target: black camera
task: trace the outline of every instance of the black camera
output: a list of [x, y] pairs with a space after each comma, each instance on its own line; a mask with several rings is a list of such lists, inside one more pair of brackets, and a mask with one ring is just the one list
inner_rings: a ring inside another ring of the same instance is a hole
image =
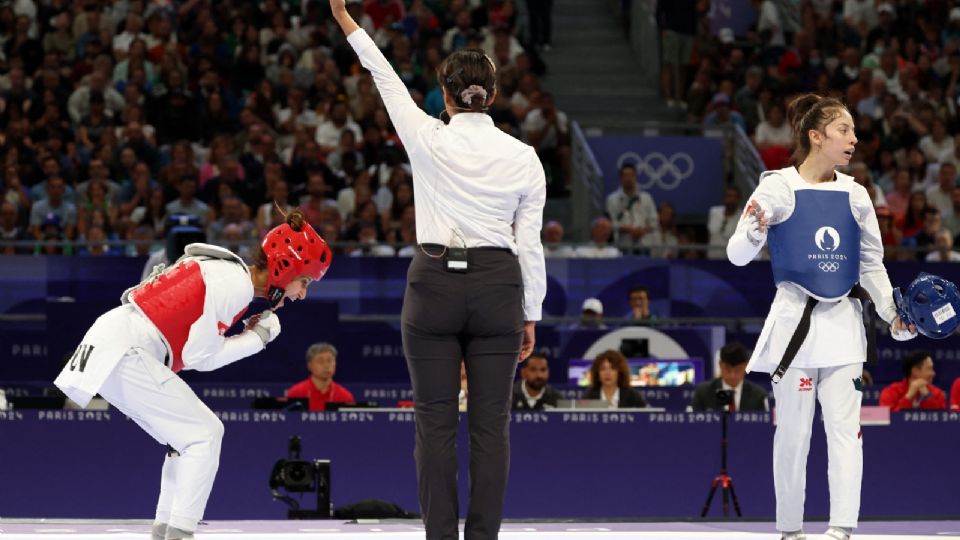
[[720, 389], [717, 390], [715, 395], [717, 403], [722, 407], [726, 408], [733, 402], [734, 398], [734, 393], [732, 390]]
[[[288, 519], [323, 519], [331, 517], [330, 460], [300, 460], [301, 440], [299, 436], [292, 436], [288, 443], [288, 458], [278, 460], [273, 467], [270, 478], [269, 485], [274, 498], [282, 501], [289, 506]], [[288, 493], [317, 493], [317, 503], [316, 510], [301, 510], [299, 502], [288, 495], [283, 495], [278, 492], [281, 487]]]

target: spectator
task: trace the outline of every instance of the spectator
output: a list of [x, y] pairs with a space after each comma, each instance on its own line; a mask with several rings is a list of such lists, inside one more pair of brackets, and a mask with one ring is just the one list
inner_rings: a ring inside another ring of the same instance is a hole
[[924, 222], [923, 229], [912, 238], [908, 238], [904, 242], [905, 245], [916, 249], [915, 255], [917, 260], [923, 261], [931, 250], [930, 248], [934, 245], [936, 236], [942, 229], [942, 219], [938, 210], [928, 207], [924, 212]]
[[570, 181], [570, 153], [569, 126], [567, 116], [564, 112], [557, 110], [552, 94], [545, 92], [540, 95], [539, 107], [534, 108], [527, 113], [521, 125], [524, 139], [535, 148], [546, 172], [548, 185], [548, 196], [562, 196], [569, 193]]
[[520, 369], [521, 380], [515, 383], [513, 391], [513, 410], [542, 410], [546, 408], [555, 408], [561, 396], [553, 387], [548, 384], [549, 376], [548, 358], [544, 355], [536, 352], [528, 357]]
[[[165, 206], [166, 213], [169, 215], [176, 214], [185, 214], [195, 216], [204, 228], [207, 223], [210, 210], [207, 204], [195, 198], [198, 188], [198, 179], [194, 176], [186, 176], [180, 179], [176, 187], [179, 194], [179, 198], [172, 201]], [[136, 174], [144, 174], [143, 169]], [[145, 168], [145, 165], [141, 164], [137, 166]]]
[[955, 235], [960, 233], [960, 185], [951, 191], [951, 210], [947, 218], [943, 219], [945, 228]]
[[900, 168], [894, 173], [893, 182], [893, 190], [886, 195], [886, 205], [892, 213], [895, 220], [905, 220], [908, 207], [910, 203], [912, 185], [913, 181], [908, 169]]
[[558, 244], [564, 241], [564, 229], [562, 224], [555, 220], [550, 220], [544, 225], [543, 230], [544, 256], [548, 258], [571, 258], [576, 256], [575, 250], [572, 246]]
[[81, 86], [71, 94], [68, 103], [69, 114], [74, 123], [79, 124], [90, 113], [92, 96], [101, 96], [106, 110], [113, 117], [119, 117], [125, 106], [124, 98], [115, 90], [107, 85], [107, 80], [103, 74], [95, 71], [90, 76], [88, 84]]
[[618, 244], [622, 246], [634, 246], [640, 243], [644, 235], [653, 231], [657, 228], [658, 220], [658, 214], [656, 206], [651, 196], [646, 192], [638, 189], [637, 182], [637, 166], [631, 163], [625, 163], [619, 168], [621, 187], [607, 196], [606, 203], [606, 211], [613, 225]]
[[288, 184], [285, 180], [279, 179], [273, 183], [273, 187], [268, 196], [268, 201], [259, 207], [256, 220], [257, 238], [262, 238], [265, 233], [274, 227], [284, 222], [285, 216], [291, 212], [294, 208], [289, 202], [289, 188]]
[[108, 242], [108, 238], [103, 226], [94, 224], [89, 226], [86, 231], [85, 240], [88, 244], [79, 250], [77, 254], [89, 256], [114, 256], [119, 254], [116, 250], [112, 248]]
[[647, 288], [643, 286], [638, 286], [630, 289], [628, 296], [630, 311], [626, 314], [626, 318], [636, 321], [649, 321], [656, 320], [658, 317], [650, 311], [650, 306], [649, 293]]
[[241, 236], [244, 241], [248, 241], [254, 237], [255, 225], [246, 217], [249, 213], [249, 210], [239, 198], [235, 196], [226, 196], [222, 202], [221, 217], [210, 223], [207, 232], [207, 236], [210, 243], [219, 245], [223, 245], [224, 241], [224, 233], [227, 226], [233, 224], [239, 226], [242, 232]]
[[63, 245], [71, 239], [66, 236], [64, 228], [61, 225], [61, 219], [59, 215], [52, 212], [46, 215], [41, 221], [37, 228], [37, 235], [35, 236], [40, 242], [34, 247], [34, 254], [41, 255], [72, 255], [72, 248], [70, 244]]
[[934, 242], [934, 250], [928, 252], [925, 258], [925, 262], [960, 262], [960, 253], [953, 251], [953, 236], [949, 230], [942, 229], [935, 235]]
[[892, 412], [916, 409], [931, 410], [943, 410], [947, 407], [945, 395], [942, 390], [933, 385], [935, 374], [933, 361], [928, 351], [919, 350], [912, 352], [906, 356], [903, 362], [904, 379], [890, 384], [881, 392], [879, 404], [888, 407]]
[[[17, 206], [13, 203], [6, 200], [0, 201], [0, 241], [5, 242], [15, 242], [27, 240], [26, 234], [22, 226], [19, 225], [19, 218]], [[24, 248], [11, 244], [0, 247], [0, 254], [9, 255], [24, 253]]]
[[884, 260], [898, 260], [901, 258], [900, 247], [902, 243], [902, 235], [899, 230], [894, 225], [894, 219], [890, 210], [886, 207], [877, 207], [876, 212], [879, 228], [884, 249]]
[[739, 112], [731, 110], [730, 102], [730, 98], [727, 94], [721, 93], [715, 94], [711, 103], [713, 110], [704, 119], [704, 125], [709, 126], [737, 126], [746, 132], [747, 126], [743, 117]]
[[621, 352], [614, 350], [608, 350], [598, 355], [591, 366], [590, 371], [590, 389], [584, 394], [584, 399], [601, 400], [605, 401], [610, 408], [643, 408], [648, 407], [646, 401], [640, 393], [632, 389], [630, 370], [627, 360]]
[[340, 141], [341, 134], [343, 130], [348, 129], [353, 132], [355, 140], [360, 140], [362, 137], [362, 132], [358, 124], [350, 117], [347, 103], [340, 101], [335, 101], [330, 106], [325, 120], [321, 121], [317, 127], [315, 139], [319, 146], [319, 150], [324, 156], [336, 150]]
[[927, 204], [933, 208], [937, 209], [944, 220], [949, 219], [953, 214], [953, 205], [952, 194], [955, 187], [957, 187], [957, 167], [952, 161], [945, 161], [940, 164], [939, 170], [937, 175], [938, 181], [937, 185], [930, 187], [926, 191]]
[[686, 87], [687, 71], [693, 60], [693, 51], [697, 28], [697, 2], [693, 0], [683, 0], [679, 1], [659, 0], [656, 4], [655, 18], [660, 31], [661, 45], [661, 68], [660, 83], [662, 96], [671, 108], [683, 104], [685, 100], [684, 91]]
[[757, 126], [754, 141], [768, 169], [778, 169], [786, 166], [789, 161], [790, 148], [793, 143], [793, 135], [791, 127], [785, 120], [785, 113], [782, 105], [775, 103], [770, 106], [766, 119]]
[[728, 184], [724, 191], [723, 205], [714, 206], [709, 209], [707, 227], [709, 234], [709, 243], [711, 247], [708, 251], [708, 259], [726, 259], [726, 244], [735, 231], [742, 211], [742, 195], [738, 187], [732, 184]]
[[[934, 117], [930, 134], [926, 135], [920, 139], [918, 146], [928, 161], [934, 163], [952, 159], [954, 152], [954, 138], [949, 136], [945, 121], [938, 117]], [[956, 176], [956, 168], [954, 168], [954, 176]]]
[[745, 379], [746, 367], [749, 355], [743, 345], [737, 342], [731, 342], [720, 349], [719, 369], [720, 373], [715, 379], [696, 385], [691, 403], [692, 411], [721, 410], [724, 408], [718, 403], [718, 392], [723, 391], [732, 392], [733, 401], [727, 407], [730, 412], [741, 411], [764, 411], [769, 410], [767, 394], [759, 385]]
[[46, 180], [47, 198], [33, 203], [30, 216], [30, 235], [39, 240], [43, 235], [41, 228], [44, 224], [54, 224], [51, 220], [50, 215], [56, 216], [57, 235], [61, 233], [67, 239], [73, 239], [75, 234], [77, 222], [77, 209], [73, 204], [63, 199], [65, 187], [63, 179], [58, 177], [54, 177]]
[[328, 403], [343, 403], [350, 404], [354, 403], [354, 396], [345, 388], [332, 380], [336, 372], [337, 350], [333, 345], [323, 342], [319, 342], [310, 346], [306, 353], [307, 368], [310, 374], [308, 378], [290, 387], [286, 392], [287, 397], [309, 398], [309, 411], [325, 411]]
[[99, 213], [103, 218], [104, 222], [102, 226], [111, 230], [116, 226], [118, 215], [118, 210], [113, 201], [107, 198], [106, 184], [100, 181], [92, 181], [87, 190], [87, 196], [77, 207], [77, 221], [78, 227], [77, 231], [80, 236], [87, 236], [88, 232], [88, 227], [93, 221], [93, 216]]
[[603, 321], [603, 304], [598, 298], [587, 298], [582, 304], [580, 321], [574, 325], [574, 328], [587, 329], [606, 329], [607, 327]]
[[668, 202], [662, 202], [659, 207], [658, 212], [658, 227], [643, 236], [641, 244], [651, 256], [658, 258], [677, 258], [677, 247], [679, 243], [677, 233], [675, 222], [675, 211], [673, 206]]
[[[915, 236], [924, 229], [928, 207], [925, 193], [921, 191], [915, 191], [911, 193], [907, 207], [902, 219], [895, 221], [895, 225], [900, 229], [904, 238], [909, 239]], [[935, 209], [930, 209], [938, 213]]]
[[759, 66], [754, 65], [749, 67], [746, 72], [744, 85], [738, 90], [734, 96], [734, 103], [743, 116], [748, 126], [751, 131], [755, 130], [765, 115], [764, 111], [759, 102], [761, 87], [763, 79], [763, 69]]
[[621, 256], [620, 250], [613, 246], [609, 245], [612, 228], [611, 221], [603, 217], [594, 219], [591, 230], [591, 243], [587, 245], [581, 245], [576, 248], [576, 257], [581, 258], [615, 258]]

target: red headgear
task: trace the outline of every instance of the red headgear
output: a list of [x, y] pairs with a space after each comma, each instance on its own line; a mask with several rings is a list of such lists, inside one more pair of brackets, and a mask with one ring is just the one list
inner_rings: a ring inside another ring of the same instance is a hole
[[282, 298], [286, 286], [297, 277], [305, 275], [316, 281], [322, 278], [331, 265], [332, 255], [327, 244], [316, 232], [311, 225], [304, 223], [300, 232], [295, 231], [285, 223], [274, 228], [265, 236], [261, 246], [266, 256], [268, 275], [268, 297], [272, 306], [278, 304]]

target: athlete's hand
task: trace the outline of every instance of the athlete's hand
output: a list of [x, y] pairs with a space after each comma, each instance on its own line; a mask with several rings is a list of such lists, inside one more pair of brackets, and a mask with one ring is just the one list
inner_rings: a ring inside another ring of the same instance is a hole
[[891, 324], [890, 329], [891, 336], [898, 341], [906, 341], [912, 339], [917, 336], [917, 330], [915, 325], [907, 325], [897, 315]]
[[267, 311], [250, 318], [245, 323], [246, 327], [250, 330], [256, 333], [262, 339], [265, 346], [276, 338], [281, 333], [281, 328], [278, 316], [271, 311]]
[[765, 240], [768, 231], [769, 219], [760, 204], [755, 200], [751, 200], [744, 211], [744, 218], [748, 223], [748, 235], [753, 242], [761, 242]]

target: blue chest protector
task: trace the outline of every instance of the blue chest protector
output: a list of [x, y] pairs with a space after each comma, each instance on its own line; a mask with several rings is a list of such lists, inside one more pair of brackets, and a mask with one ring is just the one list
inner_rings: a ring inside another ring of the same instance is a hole
[[832, 300], [844, 297], [859, 280], [860, 266], [860, 227], [852, 212], [848, 192], [807, 189], [794, 191], [796, 201], [794, 212], [786, 221], [770, 227], [768, 242], [775, 283], [787, 281], [797, 284], [819, 299]]

